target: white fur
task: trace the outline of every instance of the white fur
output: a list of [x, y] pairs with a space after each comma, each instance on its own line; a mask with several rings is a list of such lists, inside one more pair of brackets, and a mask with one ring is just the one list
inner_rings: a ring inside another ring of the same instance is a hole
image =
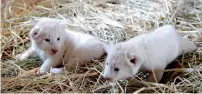
[[64, 67], [60, 68], [52, 68], [50, 69], [50, 73], [59, 74], [60, 73], [64, 73]]
[[[195, 50], [196, 49], [196, 45], [191, 41], [178, 35], [174, 27], [170, 25], [167, 25], [156, 29], [155, 31], [148, 34], [146, 34], [140, 35], [129, 40], [125, 42], [121, 42], [116, 44], [111, 47], [107, 57], [106, 60], [104, 72], [104, 77], [114, 81], [115, 80], [121, 80], [126, 79], [135, 75], [139, 70], [143, 70], [152, 71], [152, 69], [165, 69], [168, 64], [172, 61], [178, 56], [182, 54], [184, 52], [190, 52]], [[160, 81], [162, 77], [163, 73], [162, 72], [159, 72], [155, 73], [157, 77], [157, 81]], [[147, 80], [150, 81], [154, 81], [152, 74], [151, 74]], [[135, 64], [130, 62], [130, 60], [136, 58], [136, 62]], [[119, 68], [118, 72], [113, 69], [115, 68]]]
[[[50, 70], [54, 73], [60, 73], [62, 72], [62, 68], [55, 69], [55, 67], [61, 64], [62, 63], [69, 65], [69, 64], [74, 66], [71, 67], [75, 67], [77, 64], [77, 60], [79, 60], [78, 65], [82, 64], [82, 63], [90, 61], [91, 59], [95, 59], [99, 58], [106, 52], [105, 48], [107, 48], [107, 45], [96, 38], [92, 36], [82, 33], [70, 31], [66, 28], [64, 24], [61, 23], [56, 20], [49, 18], [43, 18], [38, 22], [30, 32], [29, 34], [31, 42], [31, 47], [23, 53], [17, 55], [17, 59], [22, 60], [27, 59], [30, 55], [34, 53], [38, 54], [43, 61], [44, 61], [40, 68], [40, 73], [42, 74], [46, 72], [49, 72], [51, 67], [53, 67], [53, 70]], [[51, 51], [52, 49], [58, 50], [55, 54]], [[46, 37], [47, 38], [51, 41], [49, 42], [45, 41]], [[33, 34], [38, 33], [35, 35]]]
[[92, 59], [96, 59], [100, 58], [103, 54], [107, 52], [108, 45], [107, 45], [96, 38], [92, 36], [82, 33], [78, 32], [75, 32], [67, 30], [66, 32], [68, 36], [71, 41], [72, 45], [71, 50], [70, 50], [66, 53], [65, 54], [65, 60], [63, 61], [67, 62], [67, 69], [68, 67], [72, 68], [70, 67], [76, 67], [74, 66], [80, 65], [86, 62], [88, 62]]

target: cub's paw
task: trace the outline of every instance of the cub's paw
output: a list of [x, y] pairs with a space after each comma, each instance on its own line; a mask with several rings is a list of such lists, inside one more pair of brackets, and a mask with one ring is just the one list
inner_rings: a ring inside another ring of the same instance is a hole
[[40, 69], [37, 74], [43, 75], [48, 73], [49, 72], [43, 69]]
[[62, 68], [52, 68], [50, 69], [50, 73], [57, 74], [64, 73], [64, 67], [60, 67]]
[[28, 58], [22, 54], [18, 54], [15, 56], [16, 60], [22, 61]]

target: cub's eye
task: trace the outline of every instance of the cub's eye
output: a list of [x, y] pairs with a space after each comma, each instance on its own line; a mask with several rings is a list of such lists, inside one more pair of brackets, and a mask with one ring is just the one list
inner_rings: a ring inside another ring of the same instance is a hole
[[118, 72], [119, 70], [119, 68], [114, 68], [114, 71]]
[[37, 35], [39, 33], [35, 32], [34, 35]]
[[60, 39], [60, 37], [56, 39], [59, 41]]
[[108, 63], [105, 64], [108, 65]]
[[50, 39], [46, 38], [45, 40], [46, 42], [50, 42]]

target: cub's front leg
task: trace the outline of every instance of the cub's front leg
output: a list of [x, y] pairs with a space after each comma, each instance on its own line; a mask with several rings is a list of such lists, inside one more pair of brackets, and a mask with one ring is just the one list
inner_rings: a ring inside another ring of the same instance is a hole
[[[164, 72], [155, 72], [155, 74], [152, 73], [154, 72], [150, 71], [149, 74], [149, 76], [146, 80], [146, 81], [151, 82], [156, 82], [157, 79], [157, 83], [158, 82], [162, 79], [163, 73]], [[154, 75], [157, 77], [156, 78], [156, 79], [155, 81]]]
[[[165, 72], [158, 72], [156, 71], [155, 73], [155, 70], [165, 70], [166, 66], [166, 62], [163, 67], [162, 65], [161, 68], [154, 68], [154, 74], [153, 74], [152, 70], [148, 70], [149, 74], [149, 76], [146, 80], [146, 81], [151, 82], [156, 82], [157, 79], [157, 82], [160, 82], [161, 78], [162, 80], [163, 74]], [[154, 75], [156, 78], [156, 79], [155, 81]], [[162, 64], [163, 64], [163, 63], [162, 62]]]
[[40, 74], [45, 74], [46, 72], [50, 72], [50, 68], [53, 67], [53, 68], [57, 66], [61, 63], [61, 58], [58, 56], [53, 56], [55, 57], [50, 57], [45, 60], [41, 66], [39, 72], [40, 70]]
[[31, 55], [34, 53], [35, 53], [35, 49], [31, 47], [24, 52], [20, 54], [18, 54], [16, 55], [16, 59], [22, 61], [26, 59]]

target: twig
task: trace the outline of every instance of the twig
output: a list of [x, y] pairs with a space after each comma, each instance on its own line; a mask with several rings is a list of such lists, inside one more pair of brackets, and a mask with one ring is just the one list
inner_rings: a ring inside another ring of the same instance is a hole
[[109, 85], [103, 85], [105, 86], [101, 86], [97, 88], [94, 90], [92, 91], [95, 92], [101, 89], [110, 88], [113, 86]]
[[73, 75], [75, 74], [68, 76], [71, 78], [75, 78], [84, 77], [85, 76], [86, 77], [98, 75], [98, 73], [97, 72], [93, 72], [91, 73], [79, 74]]
[[169, 72], [173, 71], [178, 72], [189, 72], [198, 71], [202, 71], [202, 69], [200, 68], [177, 68], [173, 69], [169, 69], [163, 70], [158, 69], [154, 71], [157, 72]]

